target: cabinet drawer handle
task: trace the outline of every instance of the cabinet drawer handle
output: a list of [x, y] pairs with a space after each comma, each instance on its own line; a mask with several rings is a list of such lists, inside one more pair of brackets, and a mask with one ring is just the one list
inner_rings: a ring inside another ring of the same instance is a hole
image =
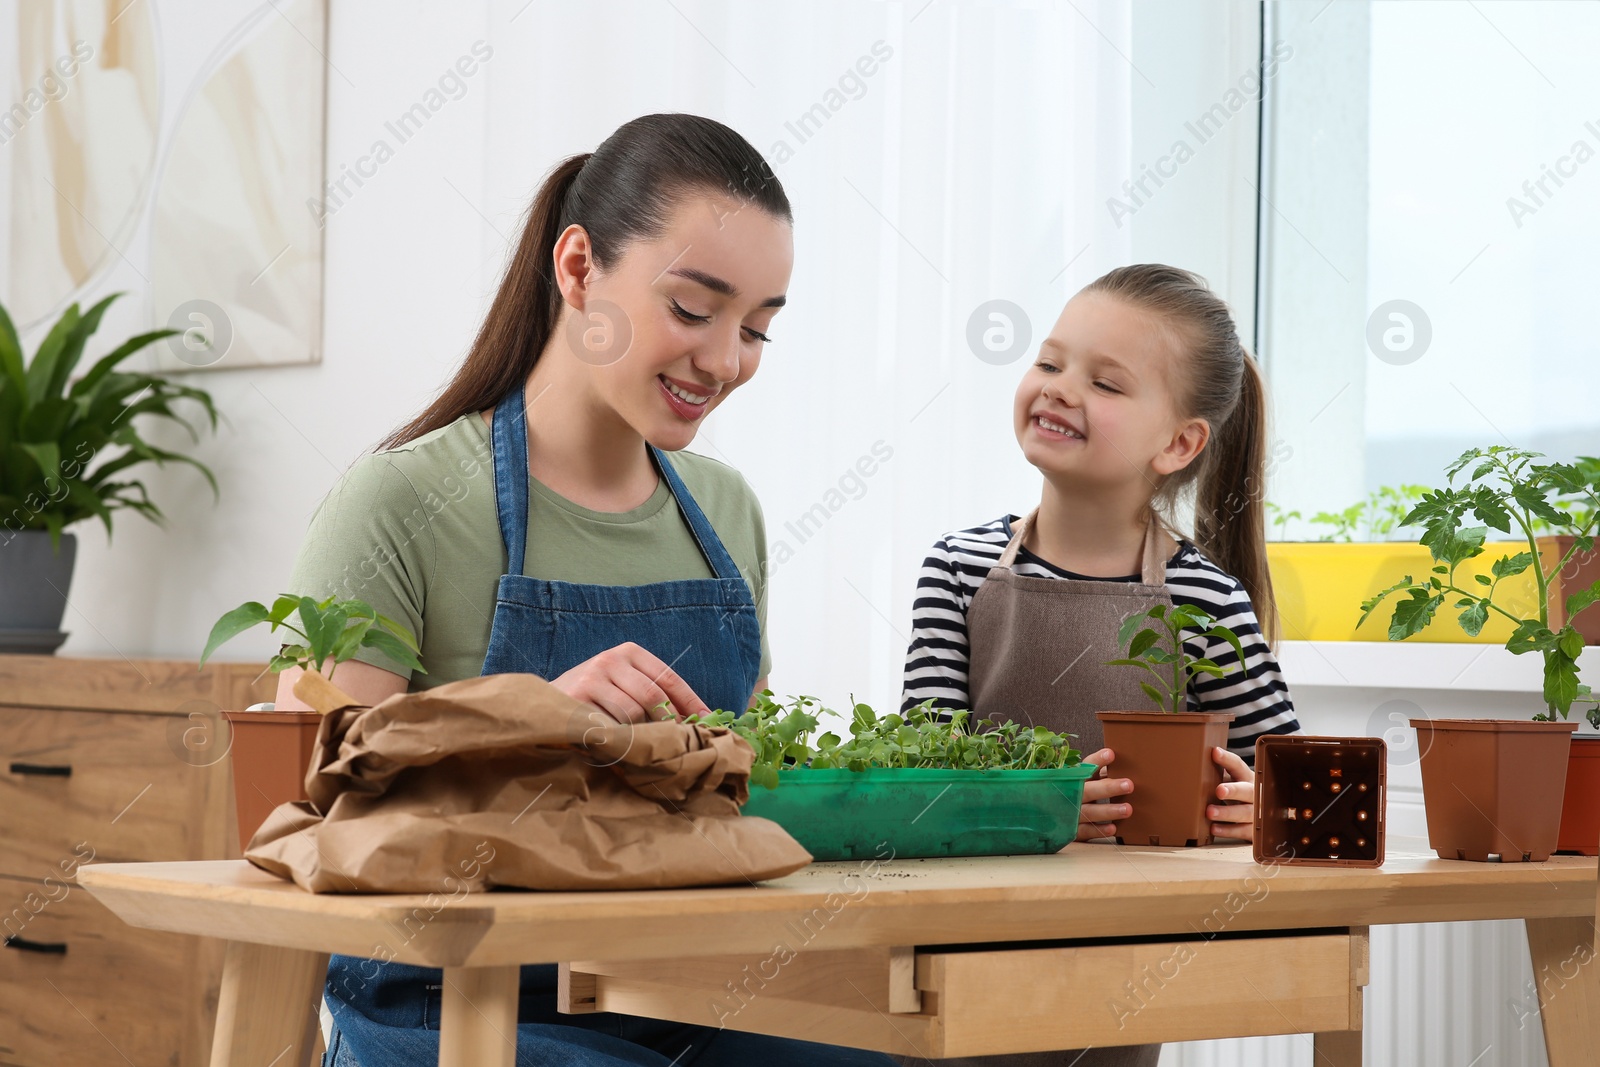
[[4, 941], [5, 948], [44, 954], [66, 955], [68, 947], [66, 942], [37, 942], [14, 936], [7, 936]]
[[21, 775], [51, 776], [70, 777], [72, 773], [72, 765], [52, 765], [12, 762], [9, 767], [10, 773]]

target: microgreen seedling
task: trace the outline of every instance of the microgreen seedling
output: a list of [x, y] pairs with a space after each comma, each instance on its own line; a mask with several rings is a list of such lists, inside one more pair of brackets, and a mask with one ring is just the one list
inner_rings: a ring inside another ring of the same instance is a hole
[[687, 721], [728, 727], [748, 741], [757, 754], [750, 776], [752, 783], [776, 788], [781, 770], [802, 767], [859, 771], [874, 767], [992, 770], [1045, 769], [1076, 765], [1081, 757], [1068, 735], [1011, 721], [978, 720], [975, 731], [968, 710], [942, 711], [927, 700], [900, 713], [879, 714], [866, 703], [853, 703], [847, 739], [830, 730], [811, 740], [827, 710], [813, 697], [800, 696], [780, 705], [769, 690], [759, 694], [753, 706], [745, 712], [717, 711]]

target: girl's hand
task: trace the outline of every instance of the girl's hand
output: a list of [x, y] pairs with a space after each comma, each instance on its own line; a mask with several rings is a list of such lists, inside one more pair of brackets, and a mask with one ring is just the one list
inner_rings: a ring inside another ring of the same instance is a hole
[[1212, 753], [1213, 761], [1223, 769], [1226, 778], [1217, 788], [1217, 798], [1224, 803], [1208, 805], [1207, 816], [1212, 822], [1212, 834], [1217, 838], [1253, 841], [1254, 827], [1254, 773], [1239, 756], [1222, 747], [1215, 747]]
[[1114, 752], [1107, 747], [1083, 758], [1085, 762], [1095, 764], [1099, 769], [1095, 777], [1085, 782], [1077, 840], [1090, 841], [1115, 837], [1118, 831], [1114, 820], [1127, 817], [1132, 811], [1131, 804], [1112, 802], [1112, 798], [1129, 794], [1134, 790], [1131, 780], [1105, 777], [1108, 768], [1115, 758]]
[[[576, 666], [552, 681], [553, 685], [574, 699], [595, 705], [619, 723], [654, 721], [669, 717], [709, 713], [710, 709], [670, 667], [640, 645], [628, 642], [609, 649]], [[673, 711], [656, 711], [666, 702], [671, 702]]]

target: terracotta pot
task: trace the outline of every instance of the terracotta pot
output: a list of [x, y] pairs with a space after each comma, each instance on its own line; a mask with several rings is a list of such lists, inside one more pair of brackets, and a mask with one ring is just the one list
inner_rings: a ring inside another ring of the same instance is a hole
[[240, 845], [242, 850], [277, 806], [283, 803], [306, 799], [305, 782], [308, 769], [316, 751], [316, 740], [322, 715], [315, 711], [244, 711], [223, 713], [230, 724], [232, 735], [230, 755], [234, 784]]
[[1591, 856], [1600, 855], [1600, 738], [1575, 738], [1570, 751], [1557, 850]]
[[1257, 863], [1345, 867], [1382, 867], [1385, 851], [1386, 780], [1386, 745], [1382, 738], [1325, 737], [1300, 735], [1263, 735], [1256, 740], [1253, 856]]
[[1486, 861], [1493, 854], [1506, 862], [1546, 860], [1556, 847], [1570, 746], [1577, 723], [1510, 720], [1413, 719], [1409, 722], [1417, 730], [1430, 845], [1441, 858]]
[[1226, 746], [1233, 713], [1177, 712], [1097, 712], [1103, 725], [1105, 745], [1115, 752], [1114, 777], [1131, 779], [1136, 789], [1128, 799], [1134, 814], [1117, 822], [1119, 844], [1194, 846], [1211, 843], [1210, 821], [1205, 814], [1207, 805], [1216, 801], [1216, 791], [1223, 774], [1212, 758], [1211, 748]]
[[[1565, 569], [1553, 577], [1549, 589], [1549, 625], [1552, 630], [1559, 630], [1567, 621], [1565, 606], [1567, 596], [1581, 589], [1587, 589], [1600, 579], [1600, 547], [1585, 553], [1576, 554]], [[1572, 621], [1587, 645], [1600, 645], [1600, 602], [1578, 613]], [[1552, 568], [1571, 548], [1575, 539], [1569, 535], [1537, 538], [1542, 565]]]

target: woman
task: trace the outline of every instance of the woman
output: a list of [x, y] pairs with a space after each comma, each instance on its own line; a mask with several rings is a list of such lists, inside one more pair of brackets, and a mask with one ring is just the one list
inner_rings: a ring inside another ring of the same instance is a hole
[[[791, 209], [779, 182], [749, 143], [721, 123], [688, 115], [652, 115], [625, 124], [595, 150], [560, 163], [536, 195], [508, 271], [463, 365], [432, 406], [350, 469], [317, 511], [295, 569], [292, 588], [358, 597], [413, 628], [427, 673], [417, 678], [378, 654], [365, 654], [337, 669], [339, 687], [364, 703], [482, 673], [531, 672], [622, 722], [640, 721], [667, 703], [680, 714], [744, 707], [766, 685], [765, 536], [759, 503], [736, 470], [685, 452], [704, 416], [754, 374], [789, 281], [793, 258]], [[556, 967], [523, 967], [518, 1062], [586, 1065], [771, 1063], [889, 1064], [877, 1054], [611, 1014], [568, 1016], [555, 1011]], [[334, 956], [325, 993], [335, 1022], [326, 1066], [437, 1063], [440, 971]], [[293, 707], [294, 672], [283, 673], [279, 706]]]

